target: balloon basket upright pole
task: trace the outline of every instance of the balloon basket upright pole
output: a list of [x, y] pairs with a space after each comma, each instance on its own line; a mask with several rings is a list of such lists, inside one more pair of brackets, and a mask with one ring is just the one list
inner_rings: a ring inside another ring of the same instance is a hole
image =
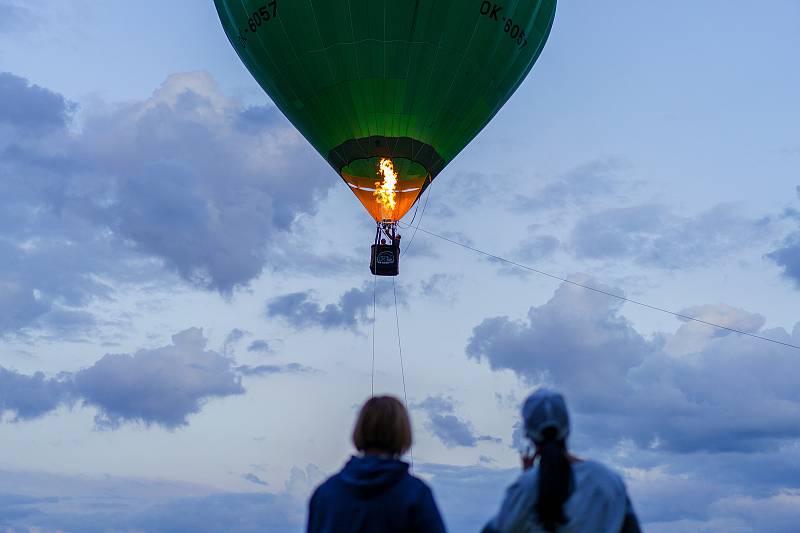
[[375, 241], [371, 248], [371, 256], [370, 269], [373, 275], [380, 276], [396, 276], [399, 274], [400, 242], [401, 237], [397, 232], [397, 222], [390, 220], [382, 220], [377, 223]]

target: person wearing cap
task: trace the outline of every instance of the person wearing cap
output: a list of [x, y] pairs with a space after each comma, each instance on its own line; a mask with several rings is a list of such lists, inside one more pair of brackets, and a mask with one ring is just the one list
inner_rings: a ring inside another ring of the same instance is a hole
[[580, 459], [567, 451], [566, 441], [570, 430], [569, 415], [564, 397], [559, 393], [542, 388], [530, 395], [523, 404], [522, 415], [526, 435], [535, 445], [535, 455], [522, 455], [523, 472], [514, 484], [508, 488], [499, 512], [483, 529], [483, 533], [513, 533], [555, 531], [562, 533], [594, 532], [601, 533], [639, 533], [640, 529], [622, 478], [598, 462]]
[[307, 528], [307, 533], [445, 533], [445, 527], [429, 487], [422, 480], [408, 473], [409, 465], [399, 459], [410, 449], [412, 442], [411, 424], [407, 410], [399, 400], [390, 396], [371, 397], [361, 409], [351, 438], [359, 454], [351, 458], [340, 472], [331, 477], [316, 489], [310, 501]]

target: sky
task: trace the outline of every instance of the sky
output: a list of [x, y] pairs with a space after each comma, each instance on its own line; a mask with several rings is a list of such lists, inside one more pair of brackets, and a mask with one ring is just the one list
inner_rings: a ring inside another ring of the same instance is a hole
[[[372, 347], [375, 339], [374, 393], [406, 394], [415, 432], [414, 472], [430, 483], [450, 531], [478, 531], [519, 471], [519, 406], [540, 385], [563, 391], [574, 418], [569, 445], [578, 455], [603, 461], [622, 475], [646, 531], [792, 531], [800, 518], [800, 350], [690, 322], [526, 271], [418, 231], [401, 263], [396, 306], [391, 280], [377, 279], [375, 321], [372, 317], [373, 280], [366, 265], [374, 223], [336, 175], [273, 105], [242, 66], [223, 33], [212, 2], [0, 0], [0, 528], [9, 531], [302, 531], [307, 496], [354, 453], [349, 438], [356, 411], [373, 390]], [[800, 68], [800, 2], [771, 0], [757, 9], [742, 0], [677, 1], [669, 3], [619, 2], [560, 2], [550, 40], [531, 74], [486, 128], [435, 180], [419, 223], [423, 229], [565, 279], [788, 344], [800, 345]]]

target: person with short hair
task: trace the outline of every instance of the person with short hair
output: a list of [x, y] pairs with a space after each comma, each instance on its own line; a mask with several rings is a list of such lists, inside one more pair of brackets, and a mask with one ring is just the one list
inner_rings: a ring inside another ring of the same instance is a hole
[[569, 453], [566, 444], [570, 428], [568, 411], [563, 395], [543, 388], [530, 395], [523, 404], [522, 415], [526, 435], [535, 445], [535, 455], [523, 454], [523, 472], [514, 484], [509, 487], [498, 514], [485, 527], [483, 533], [528, 533], [546, 531], [565, 533], [640, 533], [640, 528], [622, 478], [598, 462], [581, 459]]
[[351, 438], [360, 455], [352, 456], [340, 472], [332, 476], [316, 489], [310, 501], [307, 528], [307, 533], [445, 533], [445, 527], [429, 487], [422, 480], [408, 473], [409, 465], [399, 459], [412, 445], [411, 424], [407, 410], [399, 400], [390, 396], [371, 397], [360, 410]]

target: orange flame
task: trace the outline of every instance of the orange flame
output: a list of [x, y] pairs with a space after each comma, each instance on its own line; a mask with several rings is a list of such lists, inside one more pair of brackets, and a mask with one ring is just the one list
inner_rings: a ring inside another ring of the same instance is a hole
[[391, 219], [391, 216], [396, 206], [396, 186], [398, 179], [396, 171], [394, 169], [393, 162], [388, 158], [381, 158], [379, 162], [378, 172], [377, 173], [383, 177], [382, 181], [376, 181], [373, 195], [378, 203], [382, 206], [383, 219]]

